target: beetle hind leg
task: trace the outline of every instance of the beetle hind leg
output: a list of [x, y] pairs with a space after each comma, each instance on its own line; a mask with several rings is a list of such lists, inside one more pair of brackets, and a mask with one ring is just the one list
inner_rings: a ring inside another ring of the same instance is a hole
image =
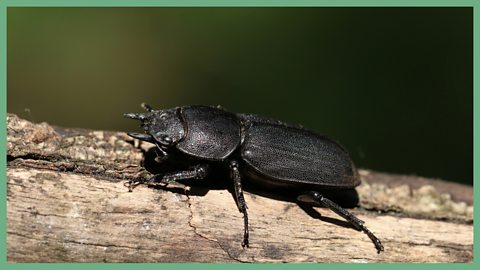
[[313, 191], [307, 194], [315, 201], [328, 208], [346, 220], [351, 224], [357, 229], [364, 232], [371, 240], [374, 244], [378, 254], [379, 253], [385, 250], [379, 239], [364, 225], [364, 221], [361, 220], [340, 206], [322, 195], [319, 192]]
[[230, 175], [234, 183], [234, 187], [236, 203], [239, 210], [243, 215], [244, 223], [244, 235], [242, 243], [242, 247], [249, 247], [249, 236], [248, 221], [247, 206], [244, 198], [241, 181], [241, 178], [239, 170], [239, 163], [236, 161], [231, 161], [229, 165], [230, 167]]

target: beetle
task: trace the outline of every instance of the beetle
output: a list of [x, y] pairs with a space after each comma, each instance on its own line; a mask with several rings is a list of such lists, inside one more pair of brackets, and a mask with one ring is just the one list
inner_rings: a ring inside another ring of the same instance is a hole
[[281, 188], [286, 189], [295, 194], [300, 202], [315, 202], [330, 209], [345, 219], [357, 229], [366, 233], [373, 243], [378, 253], [384, 250], [380, 240], [365, 226], [364, 222], [322, 194], [322, 190], [333, 190], [340, 193], [346, 190], [355, 188], [361, 182], [356, 168], [346, 149], [335, 141], [306, 129], [299, 125], [292, 125], [275, 119], [253, 114], [237, 114], [229, 112], [219, 106], [194, 105], [161, 110], [155, 110], [147, 104], [141, 106], [147, 111], [143, 113], [124, 113], [125, 117], [141, 121], [144, 133], [128, 133], [130, 137], [155, 144], [160, 164], [168, 159], [185, 167], [175, 171], [157, 174], [146, 180], [131, 180], [126, 184], [130, 191], [138, 184], [162, 185], [181, 180], [196, 179], [203, 179], [216, 168], [222, 167], [227, 169], [233, 183], [235, 200], [239, 211], [243, 214], [244, 228], [242, 247], [249, 247], [249, 236], [247, 206], [243, 194], [242, 184], [244, 180], [272, 189]]

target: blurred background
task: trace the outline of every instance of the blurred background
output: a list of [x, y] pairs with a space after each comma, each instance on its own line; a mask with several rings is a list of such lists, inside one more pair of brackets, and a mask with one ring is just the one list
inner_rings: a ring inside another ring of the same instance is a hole
[[336, 139], [348, 149], [358, 167], [394, 173], [411, 174], [473, 184], [473, 8], [7, 8], [7, 111], [35, 122], [47, 122], [58, 126], [121, 131], [139, 131], [138, 122], [122, 118], [122, 113], [140, 111], [140, 102], [146, 102], [156, 108], [166, 108], [191, 104], [221, 105], [231, 111], [262, 114], [296, 123]]

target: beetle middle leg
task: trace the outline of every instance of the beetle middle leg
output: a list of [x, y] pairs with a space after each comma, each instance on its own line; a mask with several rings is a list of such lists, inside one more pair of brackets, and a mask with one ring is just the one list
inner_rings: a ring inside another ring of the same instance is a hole
[[244, 198], [241, 181], [241, 178], [239, 170], [239, 163], [236, 161], [230, 161], [230, 175], [234, 183], [234, 187], [235, 195], [237, 206], [239, 210], [243, 215], [244, 223], [244, 235], [242, 243], [242, 247], [249, 247], [249, 236], [248, 221], [247, 206]]
[[322, 195], [318, 192], [312, 191], [307, 194], [312, 197], [314, 201], [315, 201], [328, 208], [345, 219], [357, 229], [364, 232], [371, 240], [374, 244], [377, 250], [377, 254], [384, 250], [384, 248], [379, 239], [364, 225], [364, 221], [361, 220], [340, 206]]

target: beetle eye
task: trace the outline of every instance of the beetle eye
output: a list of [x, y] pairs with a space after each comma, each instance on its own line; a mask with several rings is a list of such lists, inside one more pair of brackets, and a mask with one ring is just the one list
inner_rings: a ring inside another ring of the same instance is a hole
[[168, 114], [167, 113], [163, 113], [160, 115], [160, 119], [165, 120], [166, 119]]

